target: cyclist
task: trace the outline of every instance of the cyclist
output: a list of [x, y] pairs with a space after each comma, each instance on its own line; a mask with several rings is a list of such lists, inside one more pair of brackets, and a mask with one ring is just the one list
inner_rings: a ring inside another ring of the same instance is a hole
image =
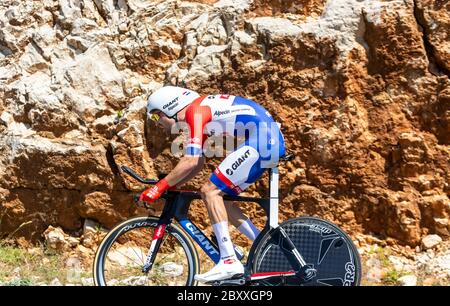
[[201, 96], [194, 91], [179, 87], [171, 86], [163, 86], [148, 97], [147, 113], [150, 119], [169, 132], [176, 122], [186, 122], [189, 128], [189, 137], [186, 153], [172, 171], [155, 185], [143, 192], [140, 197], [140, 201], [155, 202], [165, 191], [174, 186], [180, 185], [192, 178], [202, 169], [204, 162], [204, 152], [203, 147], [205, 139], [212, 134], [231, 134], [235, 136], [242, 136], [246, 140], [226, 157], [212, 174], [209, 180], [201, 188], [202, 198], [206, 204], [214, 233], [217, 237], [220, 253], [220, 262], [209, 271], [195, 276], [196, 281], [207, 282], [228, 279], [244, 273], [244, 267], [236, 257], [230, 237], [228, 226], [228, 215], [233, 225], [253, 241], [260, 232], [238, 207], [229, 202], [223, 202], [222, 194], [237, 195], [258, 179], [266, 169], [276, 165], [279, 158], [285, 154], [284, 140], [278, 125], [274, 121], [271, 115], [261, 106], [255, 102], [241, 97], [230, 95], [217, 95]]

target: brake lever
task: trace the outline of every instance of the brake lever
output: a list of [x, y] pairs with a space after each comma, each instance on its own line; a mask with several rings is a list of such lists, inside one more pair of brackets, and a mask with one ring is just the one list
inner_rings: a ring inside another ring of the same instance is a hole
[[138, 206], [140, 206], [146, 209], [147, 209], [151, 208], [149, 206], [146, 202], [142, 201], [139, 200], [141, 194], [135, 194], [133, 197], [133, 199], [134, 203]]

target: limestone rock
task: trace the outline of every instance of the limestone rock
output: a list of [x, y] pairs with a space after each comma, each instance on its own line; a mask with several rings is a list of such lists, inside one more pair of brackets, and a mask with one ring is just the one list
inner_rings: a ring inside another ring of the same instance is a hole
[[442, 242], [442, 238], [440, 236], [436, 235], [427, 235], [429, 236], [425, 236], [422, 240], [422, 247], [426, 250], [434, 248]]
[[79, 93], [92, 98], [97, 101], [105, 102], [107, 101], [115, 108], [119, 108], [123, 102], [124, 96], [122, 84], [123, 80], [121, 75], [115, 66], [109, 54], [108, 49], [104, 46], [98, 45], [89, 49], [84, 53], [79, 55], [73, 64], [66, 69], [64, 76], [72, 87]]
[[63, 285], [59, 279], [58, 278], [54, 278], [50, 283], [49, 285], [52, 286], [63, 286]]
[[413, 275], [407, 275], [403, 276], [398, 279], [398, 283], [402, 286], [417, 286], [417, 277]]
[[450, 3], [446, 2], [438, 3], [434, 3], [434, 1], [428, 0], [417, 0], [415, 3], [416, 12], [415, 12], [418, 23], [422, 28], [426, 41], [432, 45], [431, 55], [435, 58], [430, 59], [437, 65], [436, 69], [438, 73], [448, 73], [450, 70], [450, 51], [448, 38], [450, 22], [450, 17], [449, 13], [450, 9]]
[[233, 1], [229, 0], [220, 0], [215, 3], [214, 2], [214, 7], [221, 8], [231, 8], [237, 12], [238, 13], [240, 13], [250, 8], [251, 4], [255, 1], [251, 0], [237, 0]]
[[57, 251], [63, 251], [68, 247], [68, 243], [66, 239], [66, 235], [65, 234], [61, 228], [55, 228], [51, 226], [49, 226], [47, 230], [44, 232], [44, 236], [48, 247]]
[[94, 284], [94, 280], [91, 278], [81, 278], [81, 282], [83, 286], [93, 286]]
[[265, 36], [269, 40], [273, 40], [282, 39], [286, 37], [295, 37], [301, 33], [301, 28], [297, 26], [288, 20], [282, 18], [270, 17], [258, 17], [248, 21], [253, 31], [261, 34]]

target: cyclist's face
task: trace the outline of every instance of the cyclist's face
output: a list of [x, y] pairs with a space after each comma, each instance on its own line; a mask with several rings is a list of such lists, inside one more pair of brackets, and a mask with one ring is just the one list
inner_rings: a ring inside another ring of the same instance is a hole
[[175, 120], [166, 116], [165, 114], [159, 111], [155, 111], [150, 114], [150, 119], [155, 122], [158, 126], [162, 127], [165, 131], [170, 133], [172, 125], [175, 123]]

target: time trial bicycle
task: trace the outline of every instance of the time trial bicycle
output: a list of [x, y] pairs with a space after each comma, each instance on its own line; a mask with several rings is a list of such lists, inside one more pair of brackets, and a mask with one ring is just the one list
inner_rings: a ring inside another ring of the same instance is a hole
[[[361, 261], [355, 245], [346, 233], [328, 221], [314, 217], [305, 216], [294, 218], [278, 224], [278, 209], [279, 199], [278, 194], [279, 172], [277, 167], [269, 169], [269, 198], [260, 198], [224, 195], [224, 200], [257, 203], [263, 208], [267, 216], [266, 225], [252, 245], [245, 262], [245, 273], [231, 279], [213, 282], [212, 285], [268, 285], [272, 286], [285, 285], [316, 286], [356, 286], [360, 284], [361, 276]], [[200, 272], [200, 262], [197, 250], [194, 245], [195, 242], [215, 264], [220, 260], [219, 248], [214, 238], [210, 239], [188, 218], [188, 211], [192, 200], [201, 199], [200, 192], [181, 190], [169, 190], [161, 196], [165, 201], [161, 216], [148, 216], [132, 218], [117, 225], [104, 237], [96, 252], [93, 268], [95, 284], [100, 286], [113, 285], [146, 285], [155, 286], [184, 285], [189, 286], [198, 284], [193, 277]], [[143, 184], [155, 184], [158, 180], [144, 179], [126, 166], [122, 166], [121, 170]], [[244, 262], [244, 254], [235, 246], [236, 255]], [[280, 158], [280, 162], [293, 159], [293, 154]]]

